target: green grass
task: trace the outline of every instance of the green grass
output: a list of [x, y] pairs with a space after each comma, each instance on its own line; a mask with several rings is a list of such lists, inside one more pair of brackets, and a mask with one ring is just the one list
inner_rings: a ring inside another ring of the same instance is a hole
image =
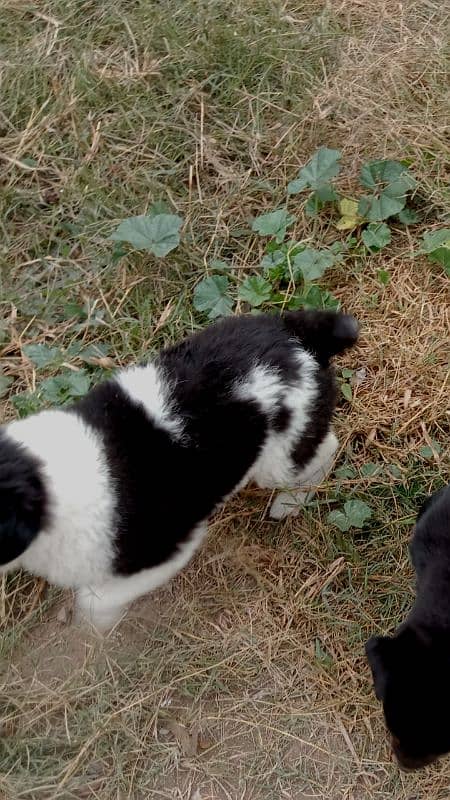
[[[402, 4], [227, 0], [133, 0], [129, 3], [45, 0], [40, 5], [6, 1], [0, 29], [2, 96], [0, 111], [0, 229], [2, 373], [13, 380], [2, 396], [4, 419], [30, 412], [50, 402], [42, 389], [45, 379], [83, 369], [93, 382], [206, 324], [193, 305], [193, 292], [214, 258], [228, 259], [232, 277], [255, 274], [266, 243], [250, 230], [253, 217], [283, 205], [288, 183], [321, 144], [343, 150], [342, 194], [353, 196], [361, 164], [372, 158], [406, 159], [417, 180], [423, 223], [408, 230], [392, 225], [392, 243], [376, 256], [360, 253], [328, 273], [324, 285], [363, 323], [360, 347], [339, 362], [339, 368], [365, 368], [365, 381], [353, 389], [352, 403], [340, 398], [336, 424], [342, 447], [337, 472], [298, 518], [277, 526], [266, 518], [267, 494], [253, 489], [231, 502], [212, 523], [208, 546], [169, 587], [142, 601], [115, 633], [102, 644], [66, 624], [70, 599], [24, 575], [7, 576], [0, 585], [0, 794], [5, 800], [65, 798], [207, 800], [333, 797], [354, 800], [415, 797], [448, 800], [449, 761], [417, 775], [402, 775], [391, 761], [379, 706], [373, 696], [362, 644], [371, 633], [392, 631], [411, 605], [414, 585], [406, 547], [418, 506], [429, 492], [449, 479], [447, 398], [449, 282], [440, 266], [414, 257], [423, 230], [448, 224], [448, 43], [450, 16], [444, 4], [429, 0]], [[163, 260], [135, 252], [116, 260], [109, 236], [123, 218], [143, 213], [160, 200], [185, 219], [181, 245]], [[329, 245], [337, 236], [330, 214], [311, 221], [304, 213], [304, 197], [289, 200], [293, 237]], [[356, 497], [371, 506], [372, 517], [363, 530], [343, 534], [327, 523], [328, 513]], [[45, 344], [60, 351], [55, 363], [39, 369], [25, 356], [29, 344]], [[105, 357], [83, 359], [83, 349], [95, 343], [105, 347]], [[435, 456], [424, 450], [432, 441], [443, 449]], [[368, 461], [379, 467], [373, 477], [363, 473]], [[390, 274], [387, 286], [379, 280], [380, 269]]]

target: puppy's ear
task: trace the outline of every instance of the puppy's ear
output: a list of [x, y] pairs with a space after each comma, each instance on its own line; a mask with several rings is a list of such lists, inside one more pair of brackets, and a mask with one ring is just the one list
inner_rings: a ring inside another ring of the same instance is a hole
[[27, 549], [43, 525], [46, 508], [46, 495], [38, 462], [19, 445], [1, 432], [0, 437], [0, 564], [5, 565], [17, 558]]
[[354, 317], [346, 314], [327, 311], [302, 310], [294, 312], [288, 312], [283, 315], [283, 319], [288, 330], [301, 341], [303, 345], [317, 356], [320, 363], [326, 365], [331, 357], [353, 346], [358, 339], [359, 329], [358, 323]]
[[391, 655], [392, 655], [393, 639], [390, 637], [374, 636], [369, 639], [365, 646], [365, 651], [372, 673], [374, 684], [375, 693], [378, 700], [383, 701], [385, 695]]

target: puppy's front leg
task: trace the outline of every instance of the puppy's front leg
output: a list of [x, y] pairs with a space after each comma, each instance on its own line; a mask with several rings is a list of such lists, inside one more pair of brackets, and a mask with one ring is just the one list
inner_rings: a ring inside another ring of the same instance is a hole
[[124, 598], [120, 578], [117, 583], [113, 580], [100, 586], [82, 587], [77, 590], [74, 619], [75, 623], [88, 623], [100, 633], [105, 633], [117, 624], [126, 611], [129, 603], [134, 597], [129, 600]]
[[207, 522], [201, 522], [194, 528], [189, 536], [182, 544], [178, 544], [169, 558], [155, 566], [130, 575], [117, 575], [97, 585], [80, 587], [76, 594], [76, 605], [75, 620], [81, 621], [86, 620], [100, 632], [105, 632], [116, 624], [124, 614], [129, 606], [135, 599], [164, 585], [176, 575], [189, 561], [205, 536], [207, 531]]
[[280, 521], [290, 515], [297, 516], [301, 507], [313, 497], [315, 493], [314, 487], [319, 486], [332, 470], [338, 445], [338, 440], [331, 429], [318, 449], [312, 460], [299, 472], [291, 490], [280, 492], [276, 497], [270, 509], [270, 518]]

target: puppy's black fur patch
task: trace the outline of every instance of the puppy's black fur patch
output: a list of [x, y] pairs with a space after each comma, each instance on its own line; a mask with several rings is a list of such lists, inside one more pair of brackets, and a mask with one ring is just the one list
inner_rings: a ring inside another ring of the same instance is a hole
[[6, 564], [19, 556], [25, 551], [44, 524], [47, 511], [47, 498], [38, 460], [0, 431], [0, 564]]
[[[117, 383], [111, 381], [94, 388], [76, 407], [77, 413], [100, 433], [105, 447], [111, 479], [116, 493], [115, 546], [116, 556], [115, 567], [118, 574], [131, 574], [164, 562], [188, 536], [199, 520], [205, 517], [234, 487], [237, 475], [242, 477], [254, 459], [254, 444], [263, 442], [265, 430], [264, 420], [253, 404], [235, 401], [227, 403], [226, 423], [216, 431], [212, 426], [209, 432], [209, 442], [219, 449], [220, 459], [214, 458], [212, 449], [184, 447], [166, 432], [151, 423], [143, 408], [133, 403]], [[240, 433], [242, 437], [239, 446], [236, 438]]]
[[373, 637], [366, 645], [366, 652], [372, 672], [376, 695], [382, 703], [387, 726], [392, 736], [394, 751], [401, 765], [409, 769], [423, 767], [450, 750], [450, 485], [430, 497], [419, 513], [410, 547], [411, 555], [417, 578], [416, 598], [412, 611], [393, 637]]

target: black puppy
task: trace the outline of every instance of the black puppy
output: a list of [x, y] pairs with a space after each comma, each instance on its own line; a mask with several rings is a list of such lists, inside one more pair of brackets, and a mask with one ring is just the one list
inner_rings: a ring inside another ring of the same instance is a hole
[[372, 671], [377, 698], [382, 701], [386, 723], [392, 737], [393, 750], [401, 766], [407, 769], [416, 769], [431, 763], [440, 756], [450, 751], [450, 485], [430, 497], [419, 514], [410, 548], [411, 556], [417, 577], [416, 599], [411, 613], [392, 637], [373, 637], [366, 643], [366, 652]]

